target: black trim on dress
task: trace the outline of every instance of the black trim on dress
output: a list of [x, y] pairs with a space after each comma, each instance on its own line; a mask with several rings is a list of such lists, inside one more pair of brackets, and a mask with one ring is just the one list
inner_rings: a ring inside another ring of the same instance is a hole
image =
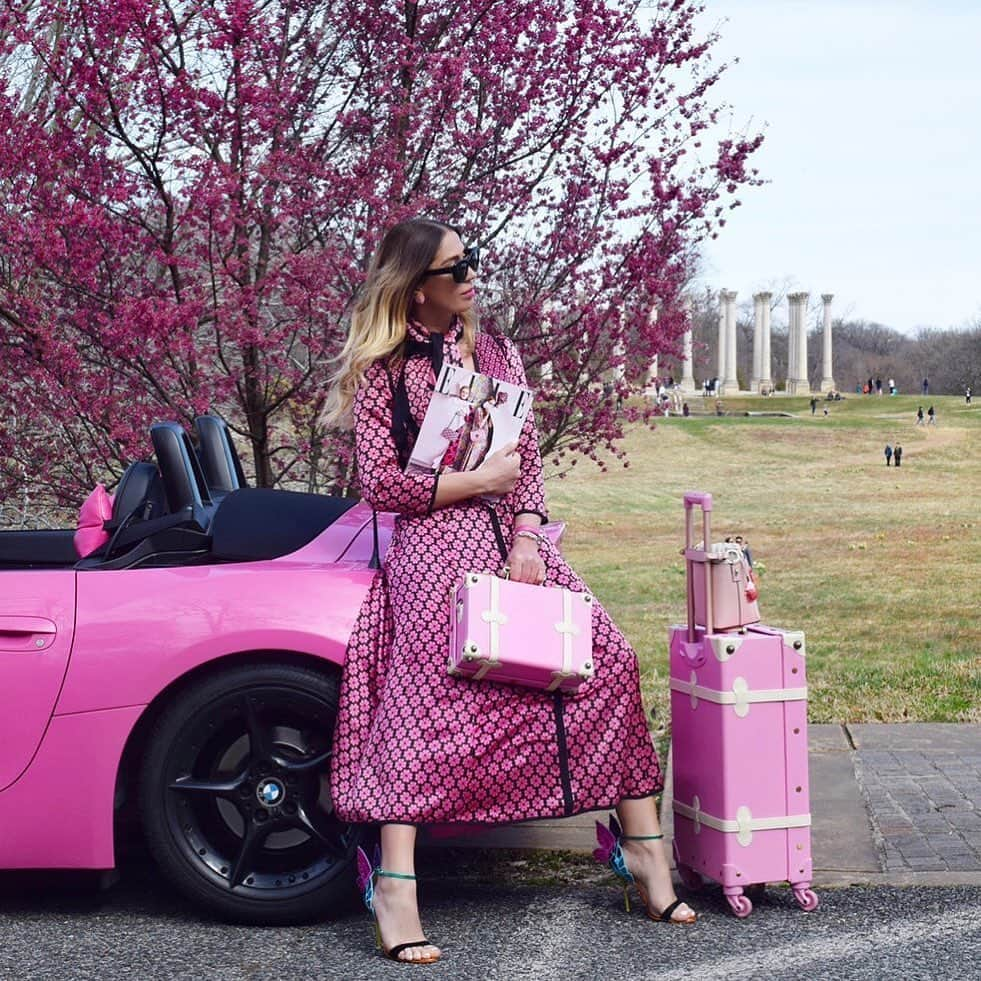
[[481, 504], [487, 509], [495, 538], [502, 558], [502, 563], [506, 564], [509, 553], [504, 537], [499, 517], [495, 509], [491, 503], [482, 499]]
[[440, 475], [436, 473], [434, 479], [432, 492], [426, 514], [431, 515], [434, 511]]
[[558, 760], [563, 794], [565, 817], [571, 816], [574, 812], [574, 800], [569, 769], [568, 751], [564, 719], [564, 699], [561, 691], [554, 691], [553, 696], [553, 703], [555, 715], [556, 733], [558, 752]]

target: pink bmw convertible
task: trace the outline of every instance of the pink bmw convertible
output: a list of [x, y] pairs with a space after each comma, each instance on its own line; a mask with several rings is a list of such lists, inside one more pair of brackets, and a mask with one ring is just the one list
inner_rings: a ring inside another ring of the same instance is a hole
[[390, 536], [391, 515], [374, 521], [370, 508], [353, 500], [246, 487], [227, 429], [217, 418], [197, 420], [197, 448], [177, 424], [160, 424], [151, 430], [157, 463], [132, 463], [118, 484], [102, 547], [80, 561], [71, 531], [0, 532], [0, 868], [109, 869], [115, 865], [114, 837], [123, 818], [136, 812], [151, 854], [174, 886], [214, 914], [248, 923], [288, 923], [324, 915], [348, 899], [355, 834], [335, 817], [327, 785], [341, 666], [353, 621]]

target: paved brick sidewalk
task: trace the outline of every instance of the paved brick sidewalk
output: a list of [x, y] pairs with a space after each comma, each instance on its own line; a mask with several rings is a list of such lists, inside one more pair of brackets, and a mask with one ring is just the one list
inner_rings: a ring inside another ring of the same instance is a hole
[[855, 749], [855, 772], [865, 797], [877, 848], [885, 872], [981, 872], [981, 727], [968, 725], [852, 725], [847, 727]]

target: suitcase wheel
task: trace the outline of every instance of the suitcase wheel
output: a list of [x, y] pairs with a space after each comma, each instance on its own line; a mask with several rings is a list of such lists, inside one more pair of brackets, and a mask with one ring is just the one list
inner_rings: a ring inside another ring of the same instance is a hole
[[802, 888], [794, 888], [794, 897], [800, 908], [806, 912], [810, 912], [817, 908], [819, 904], [819, 900], [814, 891], [809, 888], [804, 887]]
[[738, 895], [727, 895], [726, 898], [730, 906], [736, 917], [742, 919], [748, 917], [753, 909], [753, 904], [747, 896], [742, 894]]

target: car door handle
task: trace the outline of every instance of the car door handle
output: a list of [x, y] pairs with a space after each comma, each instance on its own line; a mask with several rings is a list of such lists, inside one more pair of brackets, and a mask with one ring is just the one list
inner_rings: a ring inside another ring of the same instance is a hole
[[0, 651], [23, 652], [44, 650], [53, 644], [57, 631], [57, 625], [47, 618], [22, 616], [0, 616]]

